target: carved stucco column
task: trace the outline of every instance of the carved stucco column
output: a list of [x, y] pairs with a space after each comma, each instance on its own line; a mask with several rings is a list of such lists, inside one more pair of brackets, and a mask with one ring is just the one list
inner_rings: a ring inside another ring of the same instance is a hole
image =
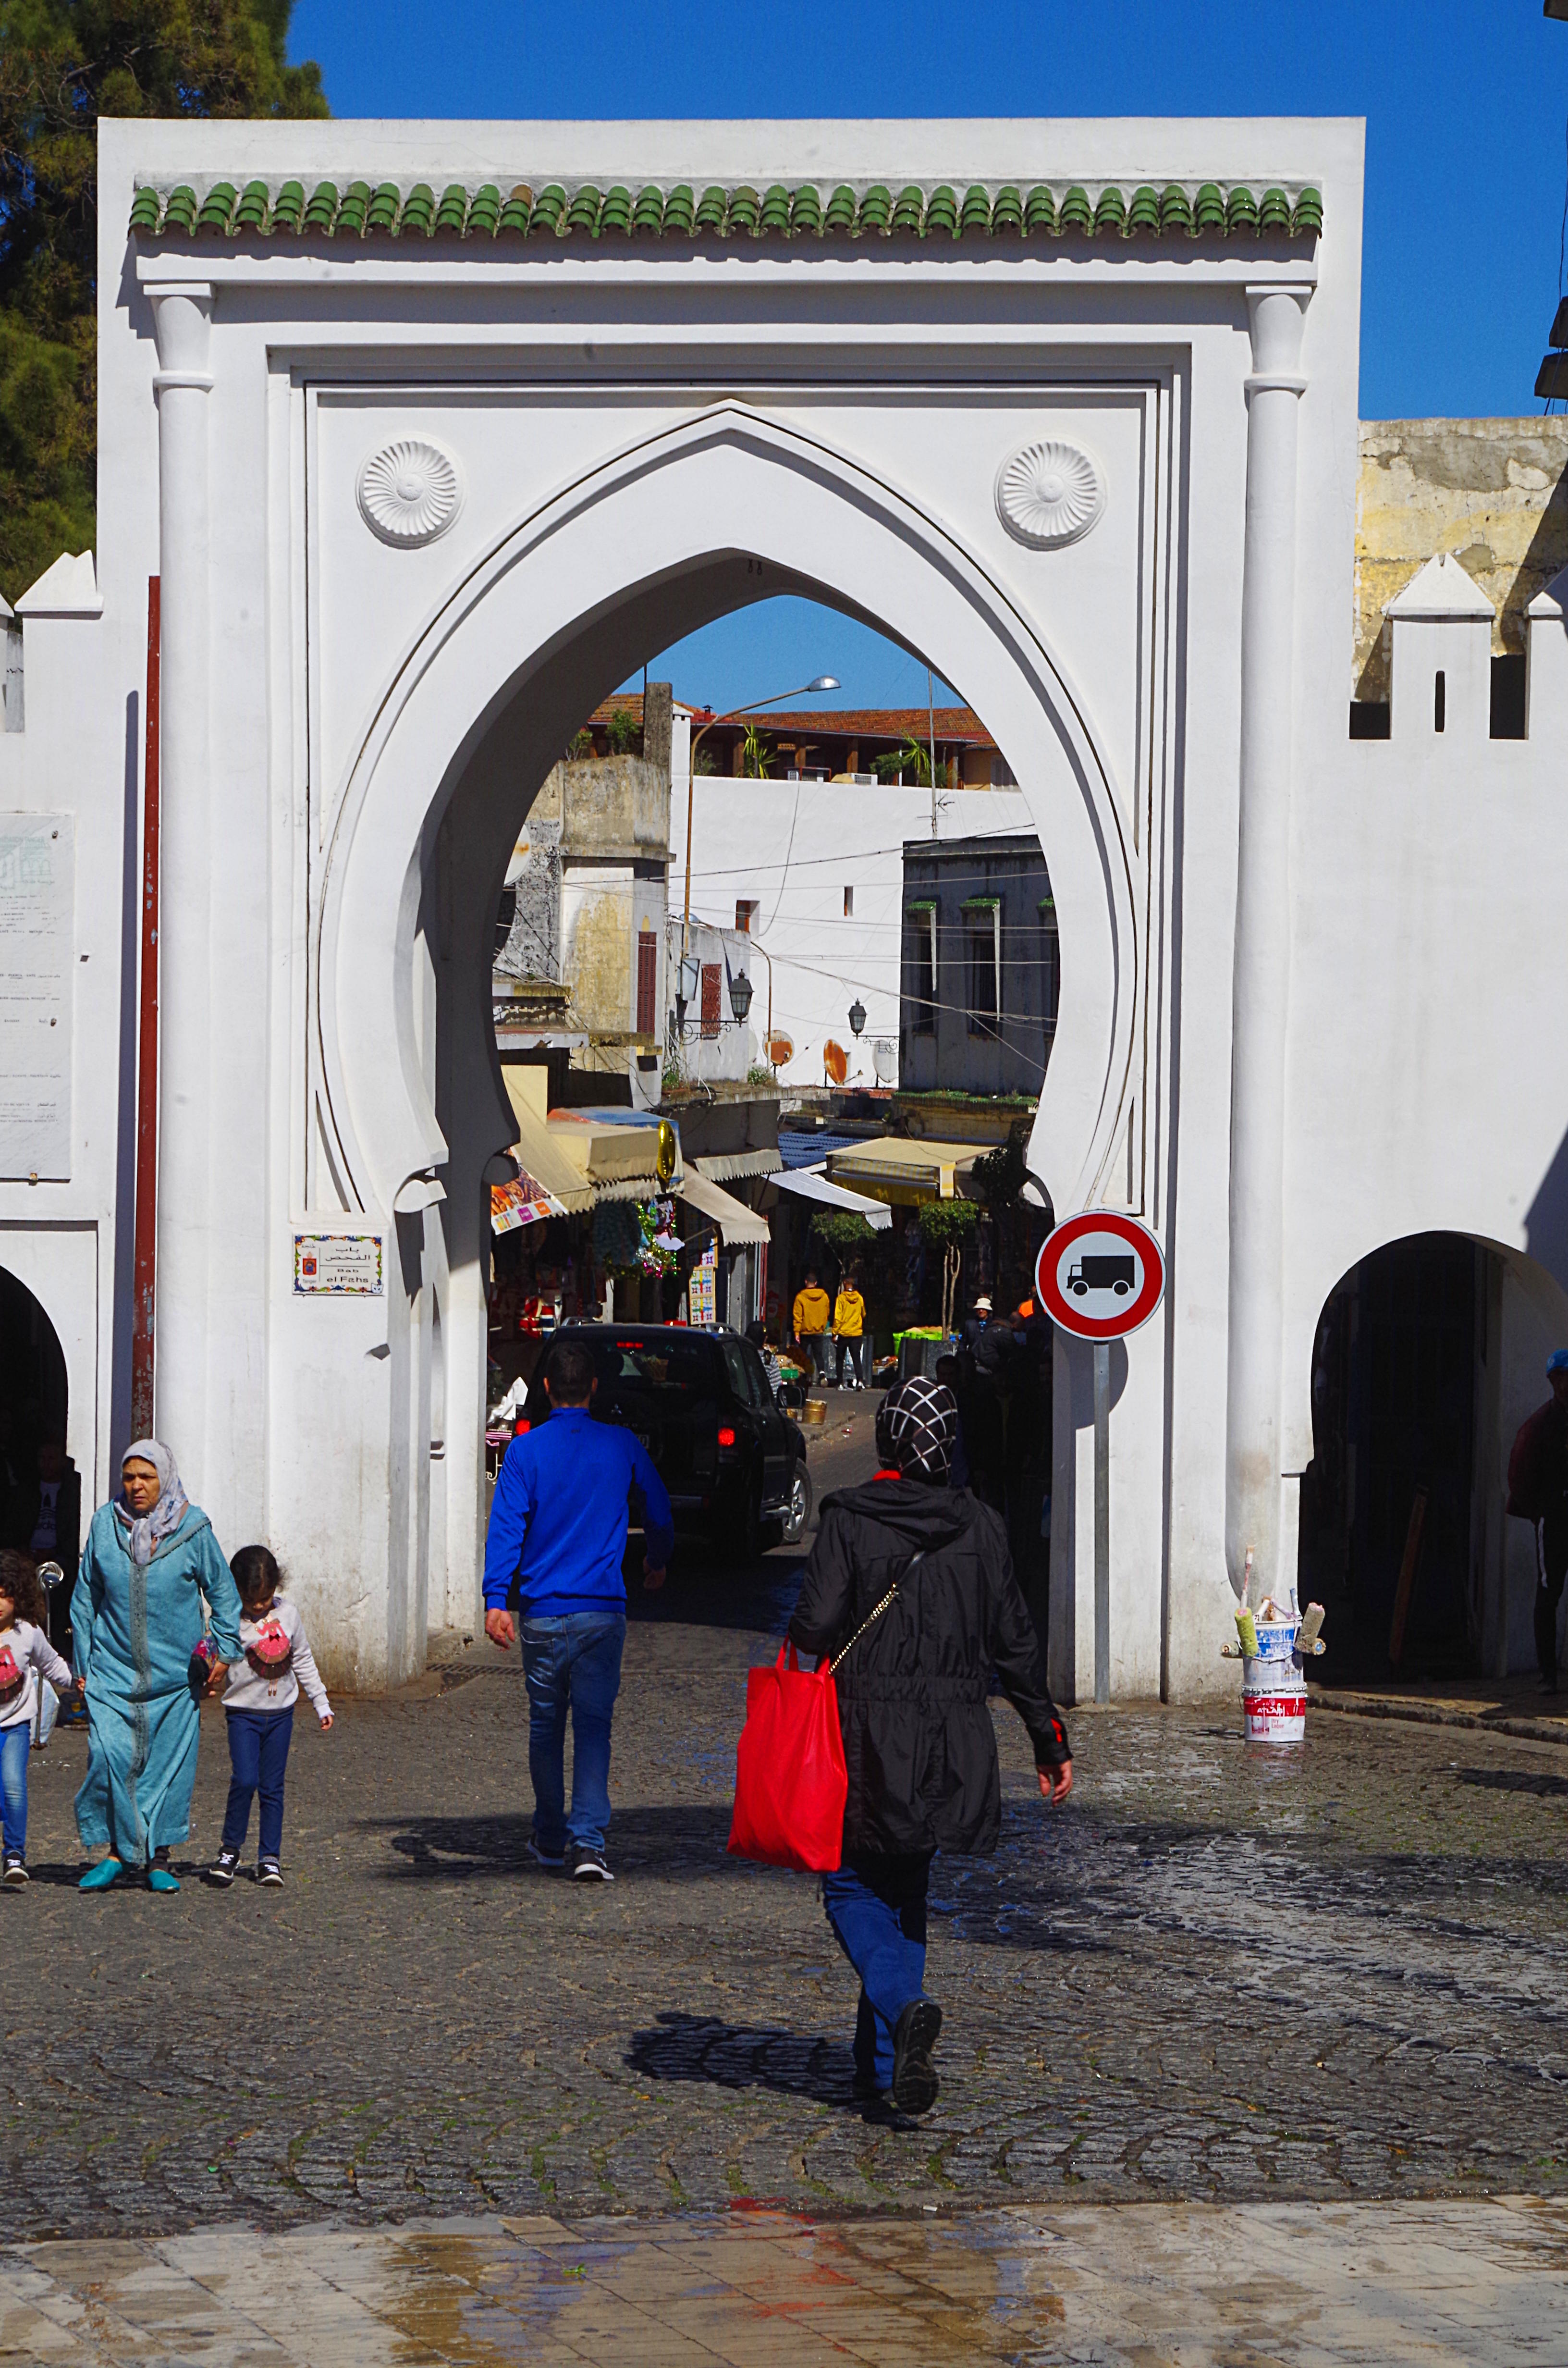
[[210, 788], [210, 564], [209, 353], [212, 290], [194, 281], [151, 290], [159, 370], [153, 379], [159, 423], [159, 564], [161, 583], [161, 812], [159, 1144], [154, 1405], [158, 1434], [174, 1448], [193, 1497], [210, 1481], [205, 1456], [210, 1266], [211, 916]]
[[1299, 369], [1308, 290], [1265, 288], [1247, 290], [1253, 370], [1245, 383], [1248, 425], [1242, 632], [1239, 850], [1233, 973], [1226, 1472], [1226, 1557], [1233, 1587], [1241, 1594], [1248, 1550], [1254, 1554], [1254, 1601], [1272, 1588], [1279, 1567], [1285, 1062], [1290, 980], [1290, 863], [1299, 401], [1307, 382]]

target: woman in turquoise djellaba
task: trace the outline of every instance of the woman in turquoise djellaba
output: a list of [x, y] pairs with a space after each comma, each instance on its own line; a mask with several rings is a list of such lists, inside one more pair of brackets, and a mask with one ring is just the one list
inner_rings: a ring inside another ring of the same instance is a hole
[[168, 1864], [169, 1847], [187, 1838], [199, 1735], [199, 1698], [193, 1688], [192, 1663], [205, 1629], [203, 1597], [210, 1610], [213, 1687], [241, 1651], [239, 1591], [206, 1515], [187, 1499], [171, 1451], [160, 1442], [141, 1439], [122, 1457], [120, 1495], [94, 1515], [72, 1599], [74, 1662], [85, 1687], [90, 1730], [87, 1774], [74, 1802], [79, 1837], [86, 1848], [108, 1847], [81, 1882], [83, 1890], [107, 1889], [129, 1867], [144, 1868], [150, 1889], [169, 1893], [180, 1887]]

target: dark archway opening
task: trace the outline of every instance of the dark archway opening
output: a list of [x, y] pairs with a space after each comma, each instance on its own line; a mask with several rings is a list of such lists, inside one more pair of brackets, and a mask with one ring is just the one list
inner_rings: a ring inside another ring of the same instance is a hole
[[1483, 1386], [1487, 1250], [1465, 1235], [1434, 1232], [1396, 1242], [1371, 1253], [1342, 1278], [1324, 1304], [1313, 1344], [1312, 1394], [1314, 1454], [1301, 1484], [1299, 1584], [1301, 1600], [1324, 1603], [1326, 1651], [1314, 1672], [1332, 1684], [1401, 1678], [1463, 1678], [1479, 1673], [1483, 1650], [1482, 1582], [1474, 1519], [1477, 1419]]
[[65, 1359], [55, 1329], [40, 1302], [16, 1276], [0, 1268], [0, 1544], [31, 1553], [38, 1561], [56, 1560], [65, 1572], [65, 1583], [51, 1604], [51, 1628], [57, 1648], [69, 1652], [68, 1604], [80, 1551], [81, 1483], [66, 1452], [68, 1386]]

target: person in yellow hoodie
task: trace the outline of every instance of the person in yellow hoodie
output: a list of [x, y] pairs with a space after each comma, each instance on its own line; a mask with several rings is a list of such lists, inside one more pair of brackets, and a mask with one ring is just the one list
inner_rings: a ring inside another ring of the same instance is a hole
[[809, 1372], [824, 1383], [827, 1377], [826, 1342], [831, 1304], [821, 1286], [814, 1269], [808, 1269], [802, 1288], [794, 1300], [792, 1318], [794, 1336]]
[[843, 1387], [846, 1351], [852, 1377], [848, 1386], [855, 1389], [866, 1388], [865, 1302], [858, 1287], [857, 1275], [847, 1270], [840, 1281], [834, 1311], [833, 1329], [837, 1344], [837, 1382]]

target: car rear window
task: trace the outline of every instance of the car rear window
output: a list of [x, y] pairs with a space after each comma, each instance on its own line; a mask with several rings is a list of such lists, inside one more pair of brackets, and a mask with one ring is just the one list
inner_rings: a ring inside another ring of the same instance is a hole
[[704, 1339], [639, 1340], [628, 1338], [605, 1344], [596, 1351], [600, 1367], [600, 1386], [620, 1396], [654, 1393], [664, 1395], [714, 1395], [718, 1385], [718, 1371], [713, 1344]]

